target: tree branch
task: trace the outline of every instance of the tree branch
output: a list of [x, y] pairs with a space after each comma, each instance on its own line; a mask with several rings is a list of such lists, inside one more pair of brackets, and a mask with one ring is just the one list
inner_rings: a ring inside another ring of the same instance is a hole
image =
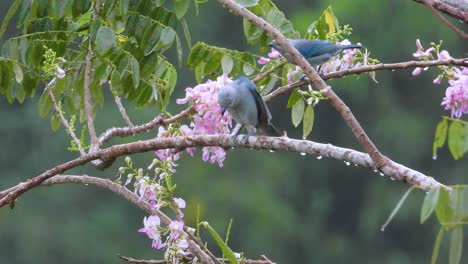
[[[45, 89], [48, 93], [53, 103], [54, 109], [59, 116], [61, 121], [69, 135], [71, 136], [77, 146], [78, 149], [81, 155], [85, 155], [86, 153], [81, 145], [81, 142], [76, 135], [73, 130], [64, 116], [62, 111], [58, 105], [54, 95], [50, 87], [50, 83], [52, 83], [52, 81], [48, 84], [47, 84]], [[55, 78], [52, 80], [55, 81]]]
[[121, 101], [121, 98], [118, 96], [114, 96], [115, 103], [117, 104], [119, 111], [120, 112], [122, 117], [129, 128], [133, 128], [134, 126], [127, 114], [125, 109]]
[[382, 155], [364, 131], [355, 117], [347, 106], [320, 77], [316, 71], [294, 47], [289, 42], [279, 31], [266, 21], [241, 6], [232, 0], [217, 0], [222, 4], [233, 11], [236, 14], [248, 20], [260, 28], [284, 48], [285, 52], [291, 56], [296, 65], [298, 65], [304, 72], [314, 85], [316, 87], [323, 92], [323, 95], [327, 97], [332, 105], [340, 114], [350, 128], [357, 139], [366, 152], [369, 154], [373, 161], [376, 168], [380, 168], [388, 163], [388, 158]]
[[[51, 178], [41, 183], [41, 186], [48, 186], [67, 183], [84, 184], [91, 184], [111, 191], [124, 198], [150, 215], [157, 215], [161, 220], [163, 224], [168, 225], [173, 221], [164, 213], [158, 210], [153, 210], [147, 203], [139, 202], [139, 199], [137, 195], [133, 193], [123, 186], [111, 181], [112, 180], [88, 176], [70, 175], [57, 175], [57, 177]], [[205, 252], [199, 246], [196, 240], [196, 237], [185, 231], [189, 242], [189, 247], [192, 253], [205, 263], [220, 263], [209, 251]], [[212, 260], [213, 257], [215, 261]]]
[[148, 132], [151, 129], [159, 125], [167, 125], [181, 120], [189, 116], [189, 115], [194, 110], [192, 105], [178, 114], [170, 118], [164, 119], [162, 115], [157, 116], [151, 121], [147, 123], [136, 126], [130, 127], [116, 127], [108, 129], [102, 134], [99, 137], [99, 146], [100, 146], [112, 138], [117, 136], [124, 137], [133, 135], [144, 132]]
[[[465, 23], [468, 23], [468, 15], [467, 8], [468, 10], [468, 5], [465, 0], [465, 4], [466, 4], [465, 8], [461, 8], [461, 6], [455, 6], [451, 3], [452, 2], [447, 0], [443, 1], [439, 0], [432, 0], [431, 2], [430, 0], [430, 5], [434, 8], [440, 11], [461, 21]], [[412, 0], [414, 1], [421, 4], [425, 4], [425, 0]]]
[[[136, 259], [129, 257], [123, 256], [119, 256], [119, 258], [129, 263], [136, 264], [170, 264], [165, 260], [146, 260]], [[272, 264], [274, 263], [269, 260], [257, 260], [245, 259], [241, 261], [241, 263], [246, 264]], [[218, 260], [223, 263], [231, 263], [228, 259], [224, 259], [220, 258]]]
[[418, 0], [418, 2], [421, 2], [432, 11], [432, 13], [436, 16], [451, 29], [464, 39], [468, 39], [468, 34], [467, 34], [458, 28], [445, 18], [434, 6], [434, 0]]
[[[446, 65], [450, 65], [463, 66], [468, 67], [468, 58], [461, 58], [459, 59], [454, 58], [450, 59], [439, 60], [425, 61], [411, 61], [396, 63], [383, 63], [372, 65], [362, 66], [345, 70], [329, 73], [323, 76], [323, 80], [338, 78], [348, 75], [369, 72], [385, 70], [391, 70], [400, 69], [421, 67], [422, 68], [436, 66]], [[309, 84], [306, 80], [301, 80], [279, 88], [273, 91], [269, 94], [263, 97], [264, 101], [268, 101], [280, 95], [282, 95], [298, 87]]]
[[[92, 74], [92, 61], [93, 55], [91, 34], [88, 37], [88, 47], [87, 54], [85, 58], [85, 62], [84, 85], [83, 87], [84, 91], [84, 103], [87, 120], [87, 124], [88, 130], [90, 137], [91, 143], [90, 152], [92, 152], [98, 148], [99, 141], [98, 140], [94, 124], [93, 109], [93, 103], [91, 97], [90, 89]], [[97, 20], [100, 4], [100, 0], [95, 0], [94, 10], [93, 15], [93, 20]]]
[[[182, 149], [190, 147], [219, 146], [225, 148], [247, 148], [269, 150], [284, 150], [340, 160], [373, 170], [375, 169], [373, 161], [367, 154], [353, 150], [334, 146], [330, 144], [317, 143], [306, 140], [299, 140], [282, 137], [269, 137], [261, 136], [257, 137], [251, 136], [246, 139], [244, 135], [238, 137], [233, 139], [228, 135], [199, 135], [195, 136], [163, 138], [159, 138], [118, 145], [90, 153], [57, 166], [25, 182], [20, 184], [14, 189], [11, 188], [4, 191], [0, 192], [0, 207], [9, 204], [13, 206], [14, 202], [17, 197], [30, 189], [35, 187], [50, 178], [66, 171], [72, 168], [79, 166], [96, 159], [114, 159], [121, 156], [126, 155], [161, 149]], [[410, 184], [415, 185], [424, 190], [428, 190], [438, 187], [442, 187], [450, 190], [452, 189], [438, 182], [431, 177], [392, 161], [390, 161], [379, 170], [387, 176]]]

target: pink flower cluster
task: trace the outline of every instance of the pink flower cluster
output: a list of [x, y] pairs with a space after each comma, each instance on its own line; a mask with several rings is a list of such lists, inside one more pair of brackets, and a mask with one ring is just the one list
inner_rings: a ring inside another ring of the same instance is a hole
[[[347, 49], [342, 52], [343, 55], [333, 58], [321, 66], [321, 74], [326, 74], [334, 72], [348, 69], [358, 67], [363, 65], [367, 65], [367, 52], [364, 56], [364, 62], [356, 61], [356, 55], [360, 52], [359, 49]], [[336, 43], [339, 45], [349, 45], [352, 43], [347, 39], [345, 39], [340, 42]], [[359, 42], [356, 44], [361, 45]]]
[[160, 226], [161, 222], [159, 217], [155, 215], [152, 215], [147, 218], [146, 216], [143, 221], [144, 225], [145, 226], [137, 231], [141, 232], [146, 234], [149, 238], [153, 240], [152, 243], [152, 248], [159, 249], [163, 248], [166, 245], [162, 242], [160, 230]]
[[268, 53], [268, 57], [270, 58], [260, 57], [257, 61], [258, 64], [263, 65], [267, 64], [271, 62], [271, 60], [276, 60], [274, 59], [282, 58], [281, 54], [275, 49], [273, 48], [270, 49], [272, 50]]
[[[192, 101], [196, 113], [193, 117], [193, 120], [189, 126], [182, 126], [180, 130], [183, 135], [204, 135], [229, 134], [232, 126], [232, 118], [228, 115], [222, 115], [220, 107], [217, 100], [219, 89], [233, 81], [225, 74], [213, 81], [209, 80], [205, 83], [200, 84], [192, 88], [186, 88], [186, 97], [177, 100], [177, 104], [185, 104]], [[204, 147], [202, 151], [202, 159], [211, 163], [216, 163], [222, 168], [225, 157], [225, 152], [223, 148], [219, 147]], [[194, 148], [188, 149], [186, 150], [191, 155], [193, 155]]]
[[468, 67], [462, 67], [462, 70], [456, 69], [459, 70], [455, 74], [455, 78], [449, 81], [450, 86], [446, 89], [445, 96], [442, 101], [441, 105], [445, 106], [445, 110], [451, 110], [451, 116], [453, 117], [460, 118], [464, 114], [468, 114]]
[[[443, 72], [432, 82], [435, 84], [441, 84], [442, 80], [444, 76], [448, 78], [448, 83], [451, 85], [446, 89], [445, 96], [442, 101], [441, 105], [445, 107], [446, 110], [451, 110], [451, 116], [454, 117], [459, 118], [464, 114], [468, 114], [468, 68], [466, 67], [440, 66]], [[452, 58], [447, 50], [443, 50], [438, 53], [435, 47], [431, 47], [425, 50], [421, 44], [418, 38], [416, 42], [417, 51], [412, 55], [416, 58], [423, 60], [430, 60], [435, 59], [434, 52], [437, 53], [437, 59], [440, 60]], [[417, 67], [412, 72], [413, 76], [419, 75], [423, 70], [427, 70], [428, 68], [423, 68]]]

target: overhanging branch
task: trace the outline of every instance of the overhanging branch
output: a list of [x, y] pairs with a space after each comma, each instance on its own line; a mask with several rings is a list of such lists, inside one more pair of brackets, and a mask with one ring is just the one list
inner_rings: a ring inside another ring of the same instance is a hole
[[[225, 148], [247, 148], [267, 150], [282, 150], [308, 154], [319, 157], [325, 157], [343, 161], [373, 170], [375, 170], [374, 164], [371, 158], [367, 154], [353, 150], [334, 146], [330, 144], [326, 144], [318, 143], [306, 140], [298, 140], [285, 137], [268, 137], [262, 136], [256, 137], [250, 136], [247, 141], [243, 135], [233, 139], [228, 135], [199, 135], [195, 136], [163, 138], [159, 138], [131, 143], [117, 145], [90, 153], [57, 166], [21, 184], [16, 188], [0, 192], [0, 207], [8, 204], [13, 205], [16, 198], [28, 190], [37, 186], [46, 180], [73, 168], [97, 159], [114, 159], [120, 156], [162, 149], [183, 149], [191, 147], [218, 146]], [[449, 190], [452, 189], [438, 182], [434, 179], [419, 172], [392, 161], [390, 161], [379, 170], [387, 176], [410, 184], [415, 185], [424, 190], [428, 190], [438, 187], [442, 187]]]

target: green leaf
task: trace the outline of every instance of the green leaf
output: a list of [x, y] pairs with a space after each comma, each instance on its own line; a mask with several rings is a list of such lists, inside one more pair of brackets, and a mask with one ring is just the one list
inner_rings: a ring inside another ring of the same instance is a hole
[[220, 248], [224, 256], [228, 259], [231, 264], [237, 264], [239, 263], [233, 252], [225, 243], [214, 229], [210, 226], [208, 222], [201, 222], [200, 225], [201, 225], [207, 229]]
[[307, 137], [311, 132], [313, 128], [314, 120], [314, 110], [312, 106], [311, 105], [307, 105], [307, 106], [304, 113], [303, 122], [303, 139], [306, 139]]
[[301, 94], [296, 90], [294, 90], [291, 94], [291, 95], [288, 100], [287, 104], [287, 108], [290, 108], [294, 106], [298, 100], [302, 98]]
[[140, 71], [139, 64], [135, 57], [132, 56], [130, 60], [130, 62], [132, 70], [132, 78], [135, 89], [136, 88], [139, 86], [140, 78]]
[[259, 0], [235, 0], [235, 2], [244, 7], [249, 7], [256, 6], [258, 4]]
[[465, 134], [465, 130], [461, 122], [451, 122], [448, 132], [448, 146], [451, 153], [454, 159], [457, 160], [463, 157], [465, 153], [463, 151], [465, 140], [468, 140], [468, 133], [466, 136]]
[[278, 81], [278, 77], [273, 75], [269, 78], [266, 78], [267, 81], [269, 79], [268, 83], [262, 88], [261, 93], [262, 95], [266, 95], [267, 94], [274, 88], [277, 81]]
[[463, 231], [462, 226], [458, 226], [454, 228], [453, 227], [450, 239], [449, 260], [449, 264], [459, 264], [461, 260], [463, 248]]
[[169, 48], [174, 41], [175, 40], [176, 32], [170, 27], [166, 27], [162, 30], [161, 34], [160, 43], [158, 44], [158, 48], [165, 49]]
[[381, 229], [382, 233], [386, 228], [391, 221], [400, 209], [403, 204], [409, 195], [415, 188], [415, 186], [412, 186], [406, 191], [395, 207], [386, 221], [382, 226]]
[[248, 76], [254, 73], [255, 71], [255, 69], [248, 64], [246, 63], [245, 62], [242, 66], [243, 72], [246, 73], [244, 74]]
[[232, 58], [231, 57], [227, 55], [223, 55], [221, 60], [221, 64], [223, 71], [223, 73], [228, 74], [232, 71], [234, 62]]
[[303, 118], [305, 105], [305, 101], [302, 99], [301, 99], [297, 101], [292, 108], [292, 122], [295, 127], [297, 127], [301, 122]]
[[117, 41], [115, 33], [110, 28], [105, 26], [101, 26], [98, 30], [96, 36], [95, 44], [97, 53], [101, 55], [105, 55], [109, 52], [114, 48], [117, 47]]
[[110, 87], [113, 95], [116, 96], [120, 95], [122, 91], [120, 90], [122, 81], [121, 80], [121, 76], [118, 70], [113, 70], [111, 74], [111, 78]]
[[5, 32], [12, 17], [13, 17], [22, 1], [23, 0], [15, 0], [8, 10], [6, 15], [1, 25], [0, 30], [0, 38], [2, 37]]
[[18, 64], [14, 63], [13, 66], [13, 67], [15, 74], [15, 78], [17, 83], [22, 83], [23, 79], [23, 72], [21, 68]]
[[420, 218], [420, 222], [421, 224], [425, 222], [433, 212], [435, 209], [437, 205], [439, 198], [440, 191], [440, 187], [437, 187], [432, 189], [427, 193], [422, 206], [421, 211]]
[[145, 31], [142, 38], [141, 44], [144, 48], [144, 55], [146, 56], [152, 53], [157, 48], [159, 40], [160, 40], [162, 30], [162, 26], [158, 24], [154, 24], [150, 25]]
[[174, 10], [176, 15], [178, 19], [180, 19], [184, 16], [188, 9], [190, 5], [191, 0], [174, 0]]
[[431, 264], [436, 264], [440, 249], [440, 248], [442, 241], [444, 233], [444, 229], [441, 227], [437, 235], [434, 245], [433, 252], [431, 258]]
[[437, 156], [437, 149], [444, 146], [447, 135], [448, 123], [447, 119], [444, 118], [443, 120], [439, 122], [436, 128], [433, 144], [433, 157], [436, 158]]
[[21, 26], [26, 20], [29, 17], [32, 4], [33, 4], [33, 0], [23, 0], [17, 16], [17, 27]]
[[183, 19], [182, 17], [181, 22], [183, 28], [184, 36], [186, 40], [188, 48], [190, 49], [192, 48], [191, 39], [191, 38], [188, 26], [186, 21], [184, 17]]
[[53, 105], [52, 101], [47, 91], [44, 91], [39, 99], [38, 104], [38, 108], [39, 116], [43, 118], [47, 116], [47, 115], [50, 111]]
[[436, 209], [436, 215], [438, 219], [439, 223], [443, 224], [446, 223], [451, 222], [451, 221], [453, 217], [453, 210], [450, 205], [449, 193], [445, 189], [441, 188], [439, 192], [439, 199], [435, 211]]
[[60, 127], [61, 123], [61, 120], [59, 114], [56, 112], [55, 111], [50, 120], [51, 127], [53, 131], [57, 131]]
[[178, 63], [179, 68], [181, 68], [183, 63], [183, 53], [181, 41], [178, 34], [176, 34], [176, 39], [175, 37], [176, 43], [176, 49], [177, 53]]

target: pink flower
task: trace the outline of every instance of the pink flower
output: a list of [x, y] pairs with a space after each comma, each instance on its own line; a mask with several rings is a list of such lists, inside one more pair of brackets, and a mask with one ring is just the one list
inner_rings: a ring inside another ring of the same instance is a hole
[[432, 56], [431, 52], [435, 50], [433, 46], [425, 51], [421, 44], [419, 39], [417, 39], [416, 42], [417, 51], [414, 54], [413, 52], [413, 56], [417, 58], [424, 57], [430, 57]]
[[464, 114], [468, 114], [468, 75], [462, 75], [459, 79], [455, 80], [450, 80], [449, 83], [450, 85], [447, 89], [441, 105], [444, 105], [446, 110], [451, 110], [451, 116], [453, 117], [460, 118]]
[[182, 209], [186, 207], [186, 203], [184, 199], [180, 198], [174, 198], [174, 201], [179, 209]]
[[438, 59], [440, 60], [445, 59], [450, 59], [452, 58], [449, 53], [448, 51], [444, 50], [441, 51], [441, 52], [436, 55], [438, 55]]
[[146, 218], [145, 216], [144, 221], [144, 227], [138, 230], [138, 232], [141, 232], [146, 234], [149, 238], [153, 240], [152, 243], [152, 247], [156, 249], [160, 249], [165, 246], [162, 242], [161, 239], [161, 235], [159, 231], [160, 223], [160, 219], [157, 215], [153, 215]]
[[268, 57], [272, 59], [277, 59], [282, 57], [281, 55], [276, 49], [272, 48], [271, 47], [271, 51], [268, 53]]
[[180, 236], [180, 234], [183, 230], [184, 224], [182, 221], [174, 220], [169, 224], [169, 229], [171, 232], [171, 238], [176, 239]]
[[257, 61], [257, 63], [262, 65], [267, 64], [272, 60], [269, 59], [264, 57], [260, 57]]
[[[232, 118], [227, 114], [223, 116], [221, 113], [221, 108], [218, 103], [217, 99], [219, 90], [232, 81], [225, 73], [214, 81], [209, 80], [205, 83], [200, 84], [192, 88], [186, 88], [186, 97], [178, 100], [181, 103], [192, 102], [196, 112], [193, 116], [193, 122], [188, 126], [184, 127], [182, 126], [180, 130], [182, 135], [206, 135], [229, 134], [232, 123]], [[202, 159], [211, 163], [217, 162], [220, 167], [222, 166], [225, 158], [225, 153], [224, 149], [217, 147], [203, 147]], [[186, 151], [192, 156], [195, 148], [190, 148]]]
[[421, 74], [422, 70], [422, 68], [418, 67], [417, 67], [413, 70], [412, 74], [413, 76], [417, 76]]
[[442, 76], [440, 75], [435, 79], [433, 81], [434, 84], [439, 84], [437, 85], [441, 84], [442, 78]]

